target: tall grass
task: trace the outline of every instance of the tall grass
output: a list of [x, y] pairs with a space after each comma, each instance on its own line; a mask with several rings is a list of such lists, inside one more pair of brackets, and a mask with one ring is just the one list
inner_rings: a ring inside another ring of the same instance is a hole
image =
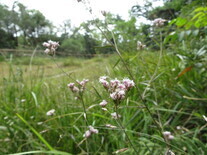
[[[33, 65], [31, 70], [23, 64], [17, 64], [10, 62], [3, 66], [9, 68], [1, 79], [0, 92], [0, 142], [1, 140], [0, 151], [2, 154], [27, 152], [27, 154], [32, 154], [31, 150], [37, 153], [45, 153], [48, 148], [47, 144], [56, 150], [67, 152], [73, 154], [110, 154], [114, 153], [118, 150], [125, 148], [124, 154], [135, 154], [134, 150], [129, 144], [126, 135], [114, 119], [111, 118], [111, 114], [114, 110], [113, 101], [109, 99], [107, 91], [99, 84], [98, 79], [100, 76], [105, 75], [115, 78], [121, 79], [129, 76], [122, 63], [117, 56], [112, 56], [108, 58], [102, 58], [101, 61], [96, 58], [90, 60], [78, 59], [73, 59], [72, 65], [63, 65], [68, 62], [67, 58], [56, 61], [62, 68], [66, 72], [71, 72], [72, 79], [66, 75], [50, 60], [45, 61], [45, 58], [35, 58], [32, 60], [38, 59], [46, 63], [39, 67]], [[206, 114], [205, 106], [206, 100], [194, 100], [182, 97], [185, 96], [199, 98], [207, 98], [200, 82], [204, 79], [197, 70], [193, 70], [178, 78], [176, 78], [181, 71], [179, 68], [179, 61], [174, 55], [165, 55], [164, 59], [159, 66], [156, 76], [148, 86], [149, 81], [154, 72], [158, 60], [156, 52], [134, 52], [122, 56], [135, 78], [135, 82], [140, 92], [135, 89], [131, 90], [126, 98], [120, 105], [118, 110], [121, 115], [120, 121], [133, 145], [139, 154], [164, 154], [168, 149], [172, 150], [175, 154], [207, 154], [206, 139], [206, 123], [202, 116]], [[90, 81], [86, 87], [83, 98], [86, 108], [87, 118], [89, 123], [99, 130], [99, 134], [93, 135], [85, 141], [83, 136], [87, 127], [83, 118], [84, 114], [80, 100], [76, 100], [74, 94], [67, 88], [67, 84], [71, 82], [75, 79], [81, 80], [87, 77]], [[160, 132], [156, 123], [161, 125], [163, 131], [171, 131], [175, 138], [166, 144]], [[144, 91], [147, 87], [145, 101], [151, 113], [148, 112], [145, 106], [139, 98], [139, 93]], [[108, 112], [102, 110], [99, 104], [104, 98], [110, 102], [107, 106]], [[55, 108], [55, 115], [47, 117], [46, 112]], [[118, 127], [114, 128], [106, 127], [106, 124], [111, 124]], [[48, 152], [52, 154], [63, 154], [63, 152]], [[38, 133], [43, 139], [37, 137]], [[51, 68], [52, 73], [47, 72]], [[152, 116], [156, 122], [153, 121]]]

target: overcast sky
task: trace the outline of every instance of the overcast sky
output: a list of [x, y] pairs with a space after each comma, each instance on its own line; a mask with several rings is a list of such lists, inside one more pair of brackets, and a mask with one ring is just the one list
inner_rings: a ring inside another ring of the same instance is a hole
[[[72, 25], [77, 26], [82, 22], [92, 18], [88, 11], [86, 11], [85, 7], [82, 3], [78, 3], [77, 0], [0, 0], [1, 3], [6, 5], [10, 7], [11, 8], [13, 3], [16, 1], [22, 3], [30, 9], [34, 9], [38, 10], [44, 14], [44, 16], [57, 26], [62, 24], [63, 22], [64, 21], [70, 19], [72, 24]], [[98, 17], [102, 16], [100, 15], [102, 10], [108, 11], [114, 14], [118, 14], [120, 15], [125, 19], [127, 19], [129, 15], [129, 11], [132, 6], [137, 4], [142, 5], [144, 0], [89, 0], [94, 14]], [[158, 1], [153, 4], [157, 6], [162, 5], [162, 3]]]

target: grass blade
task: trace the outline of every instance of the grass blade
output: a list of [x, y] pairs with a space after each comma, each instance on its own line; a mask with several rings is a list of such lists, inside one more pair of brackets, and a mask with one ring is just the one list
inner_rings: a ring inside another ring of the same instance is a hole
[[16, 115], [31, 129], [34, 134], [36, 134], [37, 137], [46, 145], [49, 150], [54, 150], [50, 144], [35, 130], [24, 118], [17, 113]]

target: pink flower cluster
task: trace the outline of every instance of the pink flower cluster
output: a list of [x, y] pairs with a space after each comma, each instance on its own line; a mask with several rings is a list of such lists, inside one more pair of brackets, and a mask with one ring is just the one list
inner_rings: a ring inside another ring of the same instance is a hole
[[112, 80], [108, 81], [107, 80], [108, 77], [104, 76], [103, 76], [99, 78], [99, 81], [103, 86], [110, 94], [110, 98], [111, 98], [115, 101], [119, 101], [124, 99], [126, 95], [126, 94], [131, 88], [135, 86], [135, 83], [131, 80], [127, 78], [126, 78], [121, 81], [117, 79]]
[[88, 138], [93, 134], [98, 134], [98, 130], [91, 126], [89, 126], [89, 130], [87, 130], [83, 136], [83, 137]]
[[153, 21], [153, 25], [157, 26], [155, 27], [159, 27], [163, 26], [166, 21], [167, 20], [160, 18], [158, 18]]
[[44, 42], [43, 44], [44, 48], [45, 46], [46, 48], [44, 52], [47, 54], [49, 54], [53, 55], [58, 47], [59, 45], [59, 43], [54, 41], [49, 40], [48, 42]]
[[75, 86], [75, 83], [70, 83], [67, 85], [71, 90], [74, 94], [75, 93], [83, 92], [85, 89], [86, 83], [90, 80], [86, 79], [81, 80], [83, 81], [77, 81], [79, 80], [76, 81], [78, 85], [79, 86]]

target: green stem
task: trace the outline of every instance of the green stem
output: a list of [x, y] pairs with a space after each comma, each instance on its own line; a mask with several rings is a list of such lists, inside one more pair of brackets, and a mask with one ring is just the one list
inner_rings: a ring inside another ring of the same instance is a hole
[[116, 104], [114, 108], [115, 108], [115, 110], [117, 119], [117, 123], [121, 128], [124, 133], [125, 134], [128, 141], [131, 146], [136, 153], [137, 154], [139, 154], [132, 142], [129, 137], [124, 127], [121, 122], [120, 117], [119, 119], [118, 108]]

